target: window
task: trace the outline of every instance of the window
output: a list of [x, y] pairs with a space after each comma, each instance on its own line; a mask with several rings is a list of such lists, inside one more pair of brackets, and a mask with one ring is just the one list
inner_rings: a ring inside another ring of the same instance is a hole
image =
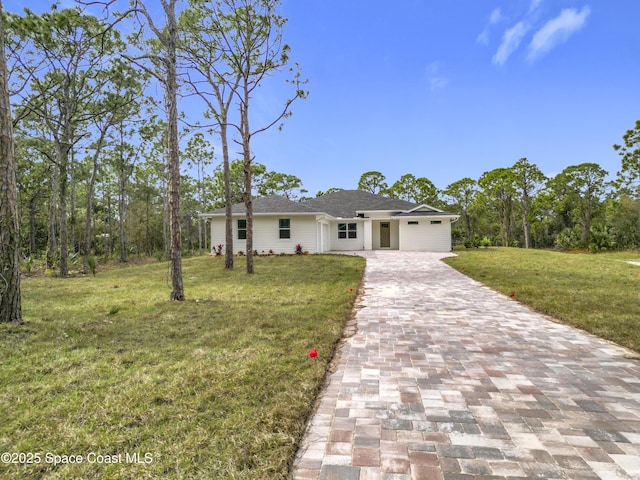
[[338, 223], [338, 239], [353, 239], [357, 238], [357, 223]]
[[433, 224], [440, 224], [443, 223], [439, 220], [431, 220], [430, 223]]
[[411, 225], [417, 225], [420, 223], [417, 221], [408, 221], [408, 224]]
[[247, 229], [246, 223], [246, 219], [240, 219], [237, 221], [238, 239], [243, 240], [247, 238], [247, 232], [246, 227]]
[[279, 219], [279, 238], [282, 239], [287, 239], [291, 238], [290, 219]]

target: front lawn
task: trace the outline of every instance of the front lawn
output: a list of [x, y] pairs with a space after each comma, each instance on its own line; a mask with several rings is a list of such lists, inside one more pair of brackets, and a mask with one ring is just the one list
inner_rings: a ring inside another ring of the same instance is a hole
[[[329, 362], [349, 316], [361, 279], [365, 259], [353, 256], [297, 256], [256, 257], [256, 275], [246, 276], [241, 258], [234, 272], [223, 271], [223, 258], [200, 257], [184, 260], [185, 302], [169, 302], [169, 270], [166, 263], [123, 268], [84, 278], [29, 278], [22, 283], [24, 317], [28, 324], [21, 326], [0, 325], [0, 452], [16, 452], [0, 464], [0, 478], [171, 479], [285, 479]], [[311, 348], [318, 350], [317, 358], [309, 358]]]
[[445, 259], [447, 263], [473, 278], [506, 295], [514, 295], [514, 299], [528, 305], [535, 310], [634, 350], [640, 353], [640, 266], [628, 264], [626, 260], [640, 261], [640, 255], [636, 252], [622, 252], [602, 254], [568, 253], [541, 250], [508, 248], [491, 248], [487, 249], [455, 251], [459, 256]]

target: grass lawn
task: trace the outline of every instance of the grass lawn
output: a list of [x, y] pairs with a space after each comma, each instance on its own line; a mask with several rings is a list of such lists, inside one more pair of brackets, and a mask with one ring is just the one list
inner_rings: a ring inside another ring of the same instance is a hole
[[[243, 259], [238, 259], [235, 272], [223, 271], [223, 258], [199, 257], [184, 260], [185, 302], [170, 302], [167, 263], [130, 267], [100, 273], [95, 277], [71, 278], [29, 278], [22, 283], [24, 326], [0, 325], [0, 452], [22, 453], [16, 464], [0, 462], [0, 478], [121, 479], [165, 478], [184, 479], [285, 479], [326, 370], [350, 313], [361, 280], [364, 258], [352, 256], [309, 256], [256, 257], [256, 275], [246, 276]], [[318, 358], [309, 358], [310, 349], [318, 350]]]
[[540, 312], [636, 351], [640, 353], [640, 266], [628, 264], [627, 260], [640, 261], [640, 255], [636, 252], [622, 252], [601, 254], [571, 253], [510, 248], [491, 248], [485, 249], [455, 251], [459, 256], [446, 259], [447, 263], [473, 278], [506, 295], [515, 294], [514, 298]]

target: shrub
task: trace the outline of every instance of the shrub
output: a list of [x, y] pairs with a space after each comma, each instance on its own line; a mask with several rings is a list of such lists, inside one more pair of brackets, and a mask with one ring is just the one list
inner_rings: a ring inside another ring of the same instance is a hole
[[98, 263], [96, 257], [92, 256], [87, 256], [86, 260], [86, 264], [89, 271], [94, 276], [96, 275], [97, 271], [97, 267]]
[[33, 269], [35, 261], [33, 257], [30, 254], [29, 256], [24, 258], [21, 263], [22, 263], [22, 269], [27, 273], [31, 273]]

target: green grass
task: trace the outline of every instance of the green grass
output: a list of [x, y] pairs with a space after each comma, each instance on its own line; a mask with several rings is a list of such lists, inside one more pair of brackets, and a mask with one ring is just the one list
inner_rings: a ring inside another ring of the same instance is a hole
[[[167, 263], [124, 268], [81, 278], [30, 278], [22, 283], [23, 308], [26, 326], [0, 325], [0, 452], [38, 453], [41, 463], [26, 465], [0, 464], [0, 478], [121, 479], [164, 478], [187, 479], [285, 479], [334, 350], [351, 311], [365, 262], [360, 256], [315, 256], [256, 257], [256, 275], [246, 276], [242, 260], [233, 272], [223, 271], [223, 258], [200, 257], [185, 260], [183, 272], [186, 302], [170, 302]], [[54, 465], [46, 454], [81, 455], [83, 463]], [[319, 350], [317, 359], [307, 356], [311, 348]], [[108, 459], [119, 463], [96, 463]], [[137, 452], [137, 463], [130, 463]]]
[[490, 248], [486, 249], [456, 251], [460, 256], [446, 259], [447, 263], [473, 278], [506, 295], [515, 294], [514, 298], [536, 310], [559, 320], [636, 351], [640, 353], [640, 267], [626, 263], [627, 260], [640, 261], [640, 255], [636, 252], [622, 252], [602, 254], [570, 253], [509, 248]]

